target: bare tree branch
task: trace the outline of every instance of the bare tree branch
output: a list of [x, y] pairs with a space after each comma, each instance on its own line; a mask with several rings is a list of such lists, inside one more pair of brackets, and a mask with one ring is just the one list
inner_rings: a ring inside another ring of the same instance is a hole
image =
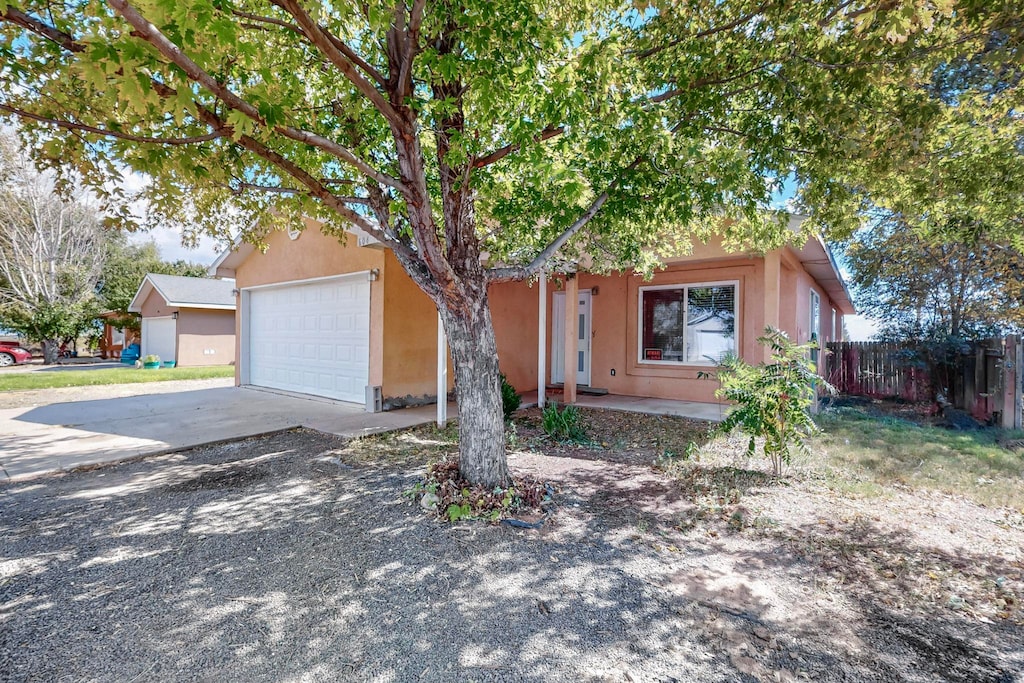
[[9, 22], [20, 26], [47, 39], [68, 51], [75, 53], [83, 52], [86, 47], [75, 41], [73, 37], [13, 7], [8, 5], [2, 17]]

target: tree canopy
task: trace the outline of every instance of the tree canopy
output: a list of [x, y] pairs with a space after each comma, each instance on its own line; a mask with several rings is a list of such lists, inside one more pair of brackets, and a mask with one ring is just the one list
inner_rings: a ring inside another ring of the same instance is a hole
[[1024, 255], [1012, 246], [991, 238], [976, 224], [946, 226], [950, 233], [960, 235], [962, 241], [932, 242], [915, 235], [899, 218], [890, 215], [859, 231], [849, 243], [846, 253], [859, 311], [882, 322], [881, 337], [901, 339], [957, 337], [963, 339], [978, 338], [1021, 329], [1024, 325]]
[[[939, 188], [982, 203], [993, 196], [1020, 201], [1020, 90], [1015, 82], [992, 85], [1019, 56], [1020, 5], [1013, 2], [798, 3], [762, 1], [642, 3], [500, 1], [365, 3], [234, 2], [221, 0], [37, 4], [29, 0], [6, 7], [0, 110], [17, 114], [51, 157], [71, 161], [99, 187], [116, 196], [108, 181], [127, 166], [154, 179], [145, 192], [153, 207], [152, 220], [223, 235], [226, 229], [264, 228], [268, 207], [319, 216], [339, 226], [353, 223], [420, 260], [428, 255], [411, 235], [410, 204], [424, 202], [438, 239], [445, 240], [444, 188], [473, 192], [474, 210], [486, 251], [506, 263], [528, 263], [596, 207], [579, 250], [629, 265], [674, 227], [688, 234], [719, 227], [723, 213], [743, 217], [746, 240], [764, 247], [785, 237], [781, 220], [769, 231], [762, 219], [782, 179], [795, 178], [805, 210], [826, 227], [848, 227], [865, 196], [903, 209]], [[439, 157], [416, 187], [391, 137], [403, 122], [414, 122], [418, 153]], [[1020, 212], [1005, 211], [1006, 227], [1019, 226]], [[993, 212], [1015, 203], [987, 201]], [[933, 86], [940, 72], [946, 85], [939, 93]]]
[[[4, 0], [0, 110], [15, 117], [46, 158], [66, 160], [116, 205], [126, 203], [112, 180], [129, 168], [153, 179], [144, 191], [152, 220], [223, 236], [234, 228], [254, 240], [275, 223], [313, 215], [339, 230], [353, 226], [386, 244], [438, 309], [450, 338], [458, 385], [463, 473], [476, 482], [502, 483], [506, 479], [496, 352], [486, 295], [488, 282], [536, 276], [554, 256], [600, 267], [652, 267], [660, 249], [724, 231], [727, 245], [768, 249], [790, 238], [786, 217], [770, 210], [784, 184], [794, 185], [809, 227], [849, 233], [866, 201], [891, 208], [924, 231], [935, 227], [918, 200], [930, 194], [990, 207], [989, 224], [1002, 236], [1013, 235], [1021, 220], [999, 202], [1021, 196], [1020, 89], [986, 87], [1020, 57], [1022, 7], [1012, 0], [835, 0], [831, 3], [748, 0], [617, 2], [602, 0], [411, 0], [305, 3], [298, 0], [131, 0], [62, 4], [31, 0]], [[939, 93], [936, 77], [978, 73]], [[984, 177], [969, 172], [981, 160]]]

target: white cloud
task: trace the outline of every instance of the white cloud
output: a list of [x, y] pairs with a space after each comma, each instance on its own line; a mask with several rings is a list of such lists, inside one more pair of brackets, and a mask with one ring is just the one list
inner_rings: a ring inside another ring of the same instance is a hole
[[212, 238], [205, 236], [200, 237], [195, 247], [183, 245], [180, 232], [172, 228], [156, 228], [149, 231], [142, 231], [134, 233], [129, 237], [130, 242], [135, 243], [155, 242], [159, 250], [161, 258], [166, 261], [184, 260], [209, 265], [217, 258], [223, 248], [217, 241]]

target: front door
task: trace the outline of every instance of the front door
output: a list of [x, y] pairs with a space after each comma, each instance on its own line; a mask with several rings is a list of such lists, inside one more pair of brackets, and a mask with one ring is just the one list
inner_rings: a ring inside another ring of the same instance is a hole
[[[581, 291], [578, 295], [578, 314], [574, 332], [577, 334], [578, 350], [575, 364], [577, 385], [590, 386], [591, 377], [591, 291]], [[556, 292], [553, 294], [552, 307], [551, 353], [552, 360], [551, 379], [554, 384], [564, 384], [565, 370], [564, 345], [565, 305], [565, 292]]]

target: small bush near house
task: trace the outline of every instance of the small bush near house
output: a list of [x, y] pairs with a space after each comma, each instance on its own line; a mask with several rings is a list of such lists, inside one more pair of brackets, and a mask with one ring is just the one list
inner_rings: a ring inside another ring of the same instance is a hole
[[501, 384], [501, 389], [504, 417], [506, 421], [510, 420], [513, 413], [520, 407], [522, 399], [516, 390], [508, 381], [503, 372], [500, 376]]
[[814, 343], [798, 344], [789, 339], [785, 332], [769, 327], [757, 341], [772, 351], [771, 362], [751, 365], [734, 356], [729, 356], [722, 361], [718, 375], [721, 386], [716, 395], [737, 404], [718, 427], [719, 433], [726, 434], [738, 429], [750, 436], [747, 452], [750, 456], [756, 452], [756, 437], [764, 438], [763, 452], [771, 461], [775, 477], [781, 476], [783, 465], [789, 463], [792, 448], [806, 450], [804, 438], [819, 431], [808, 413], [819, 386], [831, 392], [832, 388], [818, 375], [810, 356], [810, 351], [818, 346]]
[[568, 405], [560, 410], [556, 402], [551, 402], [543, 409], [542, 422], [545, 433], [550, 437], [558, 441], [580, 443], [586, 441], [586, 432], [581, 411], [574, 405]]

